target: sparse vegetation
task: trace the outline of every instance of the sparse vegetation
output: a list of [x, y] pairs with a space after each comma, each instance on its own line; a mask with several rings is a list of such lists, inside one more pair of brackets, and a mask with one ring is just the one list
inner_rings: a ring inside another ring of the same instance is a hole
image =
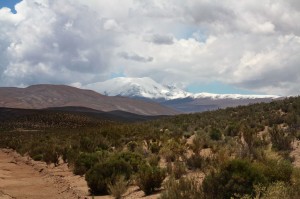
[[[49, 111], [35, 112], [14, 117], [6, 118], [0, 121], [0, 147], [14, 149], [22, 154], [28, 154], [35, 160], [43, 161], [56, 166], [63, 160], [77, 175], [85, 175], [91, 194], [110, 194], [119, 199], [127, 189], [127, 185], [139, 186], [147, 195], [161, 189], [163, 180], [167, 178], [160, 198], [248, 198], [300, 198], [300, 171], [290, 163], [293, 159], [290, 155], [294, 141], [300, 138], [300, 97], [295, 97], [269, 103], [264, 103], [193, 114], [173, 116], [145, 122], [129, 123], [110, 121], [84, 114]], [[205, 173], [204, 179], [187, 177], [198, 173]]]

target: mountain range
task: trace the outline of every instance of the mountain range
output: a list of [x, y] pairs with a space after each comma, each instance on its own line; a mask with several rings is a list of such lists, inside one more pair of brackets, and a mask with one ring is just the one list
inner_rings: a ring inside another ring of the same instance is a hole
[[0, 107], [8, 108], [35, 109], [41, 109], [69, 107], [73, 110], [79, 110], [75, 107], [84, 107], [88, 110], [95, 110], [105, 112], [121, 111], [125, 118], [127, 113], [142, 115], [171, 115], [183, 113], [201, 112], [210, 110], [214, 110], [222, 108], [239, 106], [262, 102], [268, 102], [282, 98], [280, 96], [270, 95], [251, 95], [229, 94], [191, 93], [177, 87], [168, 85], [162, 85], [147, 77], [143, 78], [133, 78], [120, 77], [98, 83], [90, 84], [86, 85], [81, 88], [77, 88], [64, 85], [53, 85], [47, 84], [33, 85], [26, 88], [4, 87], [0, 87]]
[[0, 88], [0, 107], [10, 108], [33, 109], [41, 109], [59, 107], [84, 107], [105, 112], [118, 111], [122, 111], [142, 115], [172, 115], [180, 113], [167, 107], [154, 102], [146, 101], [119, 96], [113, 97], [102, 95], [94, 91], [82, 89], [64, 85], [48, 85], [34, 85], [26, 88], [4, 87]]
[[245, 105], [262, 102], [269, 102], [273, 100], [280, 99], [280, 96], [272, 95], [252, 95], [230, 94], [224, 94], [200, 93], [191, 93], [183, 90], [174, 86], [162, 85], [156, 82], [149, 77], [139, 78], [135, 78], [119, 77], [113, 79], [84, 86], [84, 87], [98, 92], [108, 96], [121, 96], [133, 98], [137, 98], [142, 99], [146, 101], [152, 101], [160, 103], [160, 104], [174, 109], [178, 111], [186, 113], [195, 112], [199, 112], [218, 109], [220, 108], [233, 107], [241, 105]]

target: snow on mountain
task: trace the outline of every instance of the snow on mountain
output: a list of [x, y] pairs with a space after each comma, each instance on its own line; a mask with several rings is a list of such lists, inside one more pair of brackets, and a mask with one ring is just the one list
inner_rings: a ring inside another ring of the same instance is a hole
[[222, 99], [256, 99], [267, 98], [274, 99], [280, 97], [275, 95], [252, 95], [230, 94], [222, 94], [202, 93], [198, 93], [194, 94], [172, 86], [168, 86], [162, 85], [156, 82], [148, 77], [138, 78], [118, 77], [103, 82], [99, 82], [87, 85], [83, 88], [94, 90], [102, 94], [110, 96], [119, 96], [136, 97], [140, 97], [152, 99], [160, 99], [169, 100], [187, 98], [187, 97], [197, 99], [205, 98], [209, 98], [213, 100]]
[[281, 96], [273, 95], [250, 95], [232, 94], [221, 94], [203, 93], [198, 93], [193, 95], [194, 98], [203, 98], [220, 99], [259, 99], [266, 98], [275, 99], [280, 97]]
[[185, 98], [190, 96], [190, 93], [184, 91], [173, 86], [164, 86], [147, 77], [139, 78], [135, 78], [120, 77], [112, 79], [105, 81], [86, 85], [84, 88], [91, 89], [108, 96], [116, 96], [141, 97], [153, 99], [163, 99], [168, 100], [172, 99]]

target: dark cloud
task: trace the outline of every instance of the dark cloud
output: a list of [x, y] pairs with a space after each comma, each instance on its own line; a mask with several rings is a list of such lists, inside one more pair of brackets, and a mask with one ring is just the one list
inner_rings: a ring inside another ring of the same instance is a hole
[[139, 55], [135, 53], [132, 53], [130, 54], [126, 52], [122, 52], [118, 54], [120, 55], [119, 56], [127, 60], [130, 60], [138, 62], [145, 62], [143, 63], [151, 62], [153, 61], [153, 57], [144, 57]]
[[174, 38], [170, 35], [165, 35], [155, 34], [150, 37], [150, 42], [155, 43], [153, 44], [164, 45], [170, 45], [174, 43]]

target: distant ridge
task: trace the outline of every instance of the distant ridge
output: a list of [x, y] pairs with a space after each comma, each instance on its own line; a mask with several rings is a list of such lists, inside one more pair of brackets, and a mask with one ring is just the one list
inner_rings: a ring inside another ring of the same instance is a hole
[[3, 87], [0, 88], [0, 107], [30, 109], [42, 109], [54, 107], [84, 107], [106, 112], [117, 111], [122, 111], [142, 115], [169, 115], [178, 114], [178, 112], [172, 109], [153, 102], [148, 102], [140, 100], [123, 97], [111, 97], [102, 95], [94, 91], [81, 89], [64, 85], [53, 85], [44, 84], [40, 85], [35, 85], [25, 88]]
[[165, 116], [155, 116], [139, 115], [132, 113], [121, 111], [117, 111], [105, 112], [92, 109], [83, 107], [56, 107], [44, 109], [29, 109], [7, 108], [1, 108], [0, 106], [0, 123], [5, 121], [14, 120], [19, 118], [30, 117], [30, 116], [40, 114], [40, 115], [54, 113], [64, 113], [75, 114], [84, 116], [96, 119], [113, 121], [128, 122], [144, 121], [151, 120], [163, 117]]

